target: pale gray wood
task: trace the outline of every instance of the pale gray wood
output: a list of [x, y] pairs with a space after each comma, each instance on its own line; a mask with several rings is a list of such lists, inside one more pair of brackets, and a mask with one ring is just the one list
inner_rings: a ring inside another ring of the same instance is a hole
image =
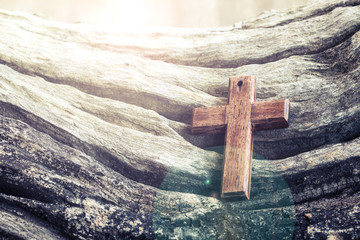
[[[80, 24], [66, 24], [53, 22], [18, 12], [0, 11], [0, 212], [3, 222], [0, 226], [0, 235], [28, 239], [58, 238], [93, 239], [159, 238], [168, 239], [260, 239], [277, 237], [287, 239], [293, 235], [296, 239], [329, 237], [358, 238], [360, 234], [359, 221], [360, 139], [360, 86], [360, 9], [358, 1], [320, 1], [296, 10], [274, 12], [232, 27], [211, 29], [157, 29], [126, 33]], [[224, 105], [227, 100], [228, 77], [243, 75], [257, 75], [257, 100], [289, 98], [291, 107], [289, 128], [255, 133], [252, 187], [251, 201], [224, 202], [211, 196], [218, 194], [220, 186], [222, 154], [207, 149], [210, 145], [223, 143], [224, 136], [195, 136], [190, 133], [191, 112], [194, 107]]]

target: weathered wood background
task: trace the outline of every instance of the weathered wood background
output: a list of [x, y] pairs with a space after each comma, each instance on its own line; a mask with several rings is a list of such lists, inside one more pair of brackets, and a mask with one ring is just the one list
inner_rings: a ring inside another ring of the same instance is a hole
[[[360, 239], [360, 233], [360, 56], [360, 1], [321, 0], [299, 9], [264, 14], [255, 19], [236, 24], [232, 27], [211, 29], [156, 29], [132, 33], [122, 33], [79, 24], [63, 24], [16, 12], [0, 11], [0, 239], [273, 239]], [[291, 102], [290, 128], [255, 133], [251, 200], [226, 202], [219, 199], [223, 136], [195, 136], [190, 133], [191, 110], [195, 107], [226, 104], [228, 77], [242, 75], [257, 75], [257, 100], [289, 98]]]

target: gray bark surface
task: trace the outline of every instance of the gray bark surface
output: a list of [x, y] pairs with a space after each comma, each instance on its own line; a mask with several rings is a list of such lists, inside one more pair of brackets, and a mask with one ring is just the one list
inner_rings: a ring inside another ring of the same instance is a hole
[[[360, 1], [342, 1], [330, 0], [317, 2], [299, 9], [265, 13], [257, 18], [229, 27], [210, 29], [157, 29], [123, 33], [82, 24], [63, 24], [16, 12], [0, 11], [0, 239], [305, 239], [360, 239], [360, 233], [360, 60]], [[257, 79], [257, 101], [288, 98], [291, 107], [289, 128], [255, 133], [251, 200], [222, 201], [219, 197], [224, 135], [192, 135], [189, 130], [193, 107], [223, 105], [227, 103], [227, 89], [229, 76], [255, 75]]]

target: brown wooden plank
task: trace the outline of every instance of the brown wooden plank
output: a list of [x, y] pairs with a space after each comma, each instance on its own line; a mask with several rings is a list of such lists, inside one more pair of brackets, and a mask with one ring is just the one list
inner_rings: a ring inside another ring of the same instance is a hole
[[[279, 100], [274, 100], [261, 102], [257, 102], [253, 103], [253, 107], [252, 111], [251, 120], [255, 131], [270, 129], [276, 129], [281, 128], [288, 127], [289, 113], [289, 99], [281, 99]], [[225, 116], [226, 106], [218, 106], [214, 107], [209, 107], [195, 108], [193, 111], [193, 120], [191, 130], [193, 134], [200, 134], [204, 133], [211, 134], [219, 134], [225, 132]]]
[[[246, 196], [249, 200], [250, 194], [250, 190], [252, 150], [252, 134], [251, 115], [252, 105], [255, 100], [255, 77], [251, 76], [245, 76], [247, 77], [234, 78], [230, 78], [229, 85], [229, 95], [228, 100], [229, 102], [226, 108], [225, 122], [227, 126], [225, 136], [225, 147], [223, 168], [222, 189], [221, 195], [223, 198], [232, 197], [237, 197]], [[239, 86], [238, 82], [242, 82], [242, 86]]]
[[226, 106], [218, 106], [214, 107], [209, 107], [197, 108], [193, 109], [193, 119], [191, 129], [192, 133], [195, 134], [207, 133], [209, 134], [224, 133], [225, 131], [225, 116]]
[[276, 100], [260, 102], [253, 103], [252, 122], [255, 131], [284, 128], [289, 126], [288, 120], [289, 120], [289, 99], [279, 99], [281, 100]]

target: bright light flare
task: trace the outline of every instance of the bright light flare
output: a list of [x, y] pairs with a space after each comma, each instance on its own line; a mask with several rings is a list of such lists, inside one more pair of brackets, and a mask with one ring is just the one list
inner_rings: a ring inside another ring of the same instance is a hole
[[149, 13], [149, 6], [147, 6], [146, 1], [140, 0], [107, 0], [107, 11], [108, 23], [114, 27], [121, 30], [125, 29], [131, 29], [144, 26], [146, 24], [146, 20], [150, 18]]

